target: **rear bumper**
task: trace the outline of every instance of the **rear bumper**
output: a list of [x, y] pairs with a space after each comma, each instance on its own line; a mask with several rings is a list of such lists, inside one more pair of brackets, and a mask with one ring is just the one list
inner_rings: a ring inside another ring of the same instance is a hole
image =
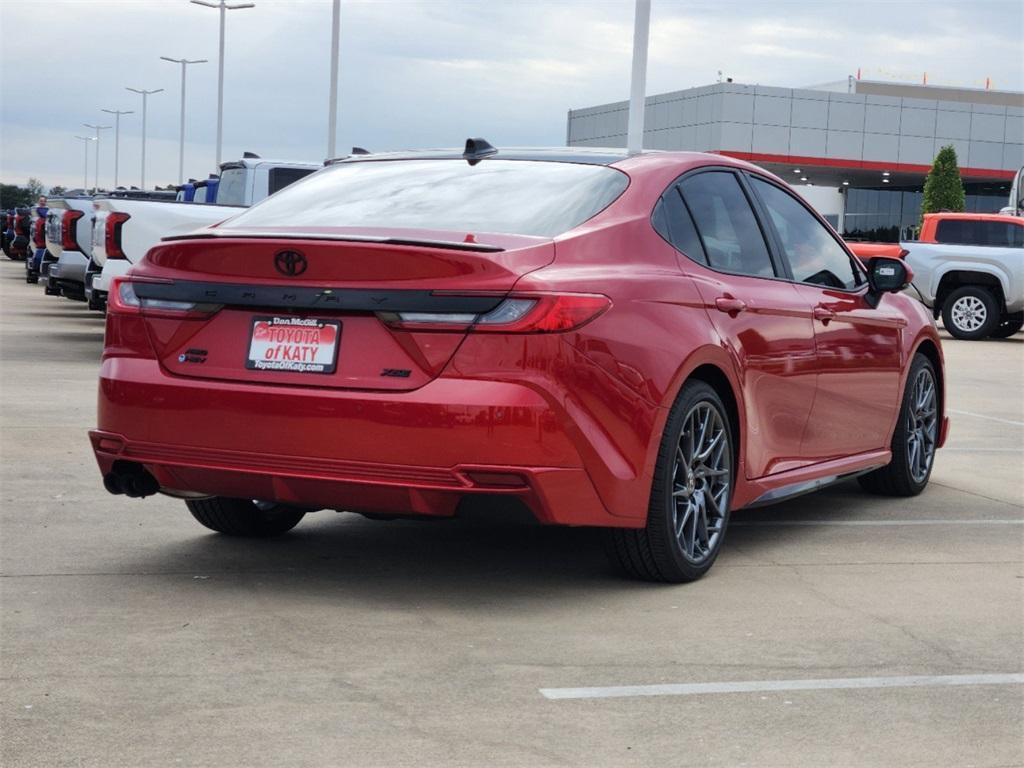
[[98, 429], [89, 433], [101, 472], [106, 475], [118, 460], [145, 465], [165, 490], [280, 501], [284, 503], [346, 510], [443, 516], [453, 514], [462, 497], [480, 494], [516, 495], [543, 523], [636, 527], [642, 520], [612, 516], [602, 502], [570, 438], [556, 420], [546, 399], [526, 386], [504, 382], [439, 378], [413, 392], [328, 391], [323, 389], [248, 385], [169, 376], [153, 360], [109, 357], [101, 367]]

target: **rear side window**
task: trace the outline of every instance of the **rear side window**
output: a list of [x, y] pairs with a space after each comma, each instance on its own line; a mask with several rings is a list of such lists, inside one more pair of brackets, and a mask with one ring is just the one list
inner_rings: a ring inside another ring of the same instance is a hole
[[483, 232], [553, 237], [576, 227], [612, 203], [628, 187], [628, 176], [611, 167], [561, 162], [488, 159], [471, 166], [463, 159], [347, 161], [323, 169], [233, 218], [220, 229], [259, 227], [362, 227]]
[[673, 186], [663, 195], [655, 214], [655, 225], [661, 235], [678, 250], [692, 260], [705, 265], [709, 263], [691, 215], [681, 197], [678, 186]]
[[683, 180], [679, 185], [686, 207], [691, 215], [710, 266], [721, 271], [761, 277], [773, 277], [775, 273], [764, 238], [748, 201], [734, 173], [713, 171], [701, 173]]
[[772, 184], [752, 176], [751, 183], [766, 208], [793, 273], [794, 279], [800, 282], [847, 290], [857, 287], [861, 282], [860, 273], [854, 266], [851, 258], [824, 226], [799, 202], [787, 192]]
[[1012, 222], [1006, 222], [964, 219], [943, 219], [938, 222], [936, 230], [936, 242], [946, 244], [976, 245], [1000, 247], [1024, 247], [1024, 228]]
[[274, 167], [270, 169], [268, 185], [269, 194], [273, 194], [287, 186], [312, 173], [314, 169]]
[[985, 245], [1003, 247], [1024, 247], [1024, 241], [1021, 236], [1024, 232], [1024, 228], [1009, 222], [977, 221], [981, 244]]

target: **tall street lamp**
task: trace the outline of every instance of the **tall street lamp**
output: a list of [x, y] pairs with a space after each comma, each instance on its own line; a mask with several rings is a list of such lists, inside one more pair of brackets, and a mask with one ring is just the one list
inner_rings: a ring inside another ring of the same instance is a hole
[[649, 26], [651, 4], [650, 0], [635, 0], [635, 11], [630, 99], [629, 103], [627, 133], [627, 153], [631, 155], [641, 153], [643, 146], [645, 110], [646, 74], [648, 58]]
[[219, 40], [218, 89], [216, 153], [216, 165], [218, 170], [220, 166], [222, 157], [223, 99], [224, 58], [225, 44], [225, 19], [227, 10], [245, 9], [255, 7], [255, 3], [238, 3], [230, 4], [223, 0], [216, 3], [205, 0], [189, 0], [194, 4], [218, 9], [220, 13]]
[[179, 149], [179, 186], [184, 182], [183, 170], [184, 139], [185, 131], [185, 115], [186, 69], [187, 65], [201, 63], [205, 63], [209, 60], [198, 60], [176, 59], [164, 56], [160, 56], [161, 59], [169, 62], [176, 63], [181, 65], [181, 105], [180, 126]]
[[119, 160], [119, 124], [120, 116], [124, 114], [134, 114], [132, 110], [127, 111], [102, 109], [103, 112], [115, 115], [115, 156], [114, 179], [114, 188], [118, 188]]
[[84, 157], [83, 186], [83, 190], [87, 192], [88, 186], [88, 149], [89, 145], [88, 142], [98, 140], [94, 137], [80, 136], [76, 135], [75, 138], [83, 141]]
[[340, 29], [340, 0], [333, 0], [332, 25], [332, 36], [330, 66], [330, 79], [327, 159], [335, 158], [336, 144], [337, 116], [338, 68]]
[[100, 135], [100, 130], [110, 129], [112, 126], [103, 126], [83, 123], [82, 125], [85, 127], [96, 130], [95, 160], [94, 169], [94, 194], [98, 194], [98, 181], [99, 159]]
[[164, 89], [149, 90], [126, 87], [127, 90], [143, 95], [142, 122], [141, 173], [141, 179], [140, 188], [145, 190], [145, 177], [146, 137], [147, 99], [148, 95], [162, 92]]

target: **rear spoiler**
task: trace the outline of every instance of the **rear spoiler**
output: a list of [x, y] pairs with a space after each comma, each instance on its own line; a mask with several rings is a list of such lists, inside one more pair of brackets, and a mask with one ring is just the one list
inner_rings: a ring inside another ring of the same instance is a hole
[[171, 236], [162, 238], [162, 242], [226, 238], [255, 239], [319, 240], [426, 247], [475, 252], [502, 252], [506, 249], [499, 246], [472, 242], [414, 238], [341, 234], [299, 234], [288, 232], [269, 232], [251, 233], [243, 231], [234, 232], [225, 230], [211, 230]]

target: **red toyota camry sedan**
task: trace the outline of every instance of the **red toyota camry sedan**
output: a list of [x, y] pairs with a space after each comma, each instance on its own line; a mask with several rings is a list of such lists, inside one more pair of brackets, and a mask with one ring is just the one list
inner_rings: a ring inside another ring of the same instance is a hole
[[227, 535], [266, 536], [284, 533], [315, 509], [352, 511], [371, 516], [451, 516], [471, 497], [514, 497], [544, 523], [605, 528], [611, 561], [635, 578], [674, 582], [694, 580], [710, 569], [723, 544], [731, 510], [772, 503], [854, 476], [869, 491], [903, 497], [922, 491], [947, 432], [940, 339], [925, 307], [900, 293], [912, 276], [900, 259], [857, 260], [824, 221], [786, 183], [753, 165], [710, 154], [577, 149], [501, 150], [474, 138], [460, 151], [352, 156], [330, 165], [222, 224], [159, 243], [111, 292], [100, 378], [98, 428], [89, 433], [107, 489], [134, 497], [161, 493], [182, 498], [199, 523]]

